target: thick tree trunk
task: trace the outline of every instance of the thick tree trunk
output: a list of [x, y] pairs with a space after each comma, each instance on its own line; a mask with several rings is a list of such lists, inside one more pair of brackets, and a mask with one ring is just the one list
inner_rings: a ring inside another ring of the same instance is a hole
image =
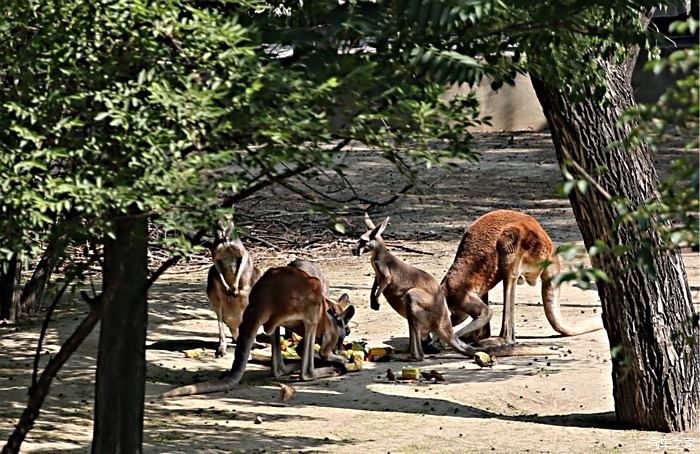
[[143, 409], [145, 385], [145, 348], [147, 312], [147, 218], [136, 216], [115, 220], [115, 240], [107, 240], [104, 251], [103, 312], [101, 322], [96, 382], [94, 428], [92, 453], [132, 453], [141, 452], [143, 424]]
[[8, 262], [6, 271], [0, 267], [0, 320], [4, 319], [13, 323], [17, 321], [22, 312], [21, 299], [21, 264], [16, 255]]
[[[637, 263], [643, 240], [660, 246], [662, 240], [652, 227], [642, 232], [636, 225], [625, 224], [618, 229], [612, 228], [617, 216], [608, 199], [609, 195], [624, 197], [634, 208], [655, 196], [658, 179], [647, 147], [629, 151], [609, 144], [625, 140], [630, 129], [617, 123], [621, 114], [634, 103], [626, 70], [629, 66], [618, 66], [603, 62], [609, 85], [608, 104], [586, 101], [575, 104], [561, 91], [541, 80], [533, 79], [533, 84], [548, 121], [559, 162], [579, 178], [596, 180], [584, 194], [574, 190], [569, 195], [575, 216], [587, 247], [591, 247], [596, 239], [600, 239], [610, 246], [621, 245], [629, 247], [629, 251], [619, 256], [609, 252], [592, 257], [593, 265], [603, 269], [611, 278], [610, 282], [600, 282], [598, 287], [603, 311], [603, 319], [613, 353], [613, 392], [617, 417], [621, 423], [640, 428], [665, 431], [681, 431], [698, 430], [700, 391], [700, 349], [697, 320], [694, 316], [691, 295], [683, 262], [678, 251], [652, 251], [650, 259], [657, 271], [654, 278]], [[693, 337], [694, 344], [686, 341]]]

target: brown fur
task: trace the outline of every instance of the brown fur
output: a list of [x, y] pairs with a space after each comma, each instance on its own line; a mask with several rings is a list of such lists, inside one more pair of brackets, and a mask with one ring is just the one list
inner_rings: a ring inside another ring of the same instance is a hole
[[[231, 370], [221, 379], [176, 388], [166, 393], [162, 397], [169, 397], [223, 391], [230, 389], [241, 381], [257, 331], [262, 326], [265, 332], [274, 335], [272, 346], [272, 371], [274, 376], [278, 377], [293, 370], [295, 366], [286, 366], [282, 358], [279, 343], [279, 327], [300, 323], [308, 337], [304, 335], [300, 376], [302, 380], [309, 380], [335, 374], [334, 368], [314, 369], [313, 354], [314, 339], [318, 336], [322, 337], [321, 356], [331, 361], [346, 362], [345, 358], [333, 354], [333, 350], [345, 333], [344, 323], [349, 319], [351, 305], [346, 312], [329, 314], [330, 307], [322, 292], [322, 285], [318, 278], [310, 276], [300, 269], [292, 267], [270, 268], [259, 280], [250, 293], [250, 302], [244, 313], [239, 329], [240, 333]], [[334, 320], [344, 320], [339, 324]]]
[[[515, 342], [514, 321], [515, 288], [519, 278], [534, 286], [540, 277], [542, 282], [542, 297], [546, 316], [554, 329], [563, 335], [574, 335], [602, 329], [602, 322], [598, 319], [577, 327], [572, 327], [563, 321], [558, 305], [559, 288], [555, 287], [552, 280], [560, 268], [553, 243], [540, 224], [532, 216], [509, 210], [496, 210], [483, 215], [473, 223], [465, 233], [459, 246], [453, 263], [441, 283], [451, 314], [452, 326], [460, 325], [469, 315], [473, 318], [472, 322], [456, 332], [461, 337], [479, 330], [489, 323], [493, 312], [483, 301], [494, 286], [503, 280], [504, 294], [504, 309], [500, 337], [504, 343], [511, 344]], [[552, 262], [544, 271], [540, 264], [545, 261]]]
[[[334, 354], [333, 352], [342, 338], [349, 334], [349, 329], [343, 327], [344, 333], [340, 328], [337, 323], [338, 318], [330, 317], [328, 313], [323, 318], [322, 316], [317, 325], [316, 336], [316, 341], [321, 347], [319, 354], [320, 357], [328, 361], [341, 362], [345, 362], [345, 358]], [[328, 296], [329, 288], [328, 280], [318, 265], [310, 261], [301, 259], [296, 259], [287, 266], [297, 268], [303, 271], [310, 276], [317, 278], [321, 284], [321, 290], [323, 294], [329, 311], [335, 314], [343, 314], [342, 317], [346, 322], [354, 315], [354, 307], [349, 304], [349, 296], [343, 293], [337, 302], [331, 301]], [[303, 337], [305, 336], [304, 324], [301, 321], [284, 323], [283, 327], [292, 331]]]
[[216, 351], [217, 357], [226, 355], [227, 344], [225, 327], [228, 327], [234, 340], [238, 339], [238, 333], [243, 313], [248, 304], [249, 293], [261, 275], [260, 271], [254, 264], [252, 258], [239, 238], [229, 239], [230, 232], [222, 239], [218, 239], [212, 247], [211, 252], [214, 264], [209, 270], [207, 281], [207, 294], [210, 305], [217, 316], [219, 331], [219, 344]]

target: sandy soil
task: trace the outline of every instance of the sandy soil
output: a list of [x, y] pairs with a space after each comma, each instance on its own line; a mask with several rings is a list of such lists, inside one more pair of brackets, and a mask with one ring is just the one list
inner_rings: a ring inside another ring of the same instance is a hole
[[[615, 424], [608, 342], [603, 331], [570, 338], [558, 337], [545, 319], [538, 287], [517, 287], [516, 334], [521, 342], [559, 346], [551, 357], [500, 358], [501, 367], [481, 370], [469, 359], [451, 352], [430, 356], [419, 367], [438, 370], [447, 378], [448, 384], [409, 383], [391, 384], [383, 377], [387, 366], [399, 371], [406, 363], [365, 363], [362, 372], [306, 383], [294, 382], [297, 393], [287, 404], [278, 403], [279, 388], [264, 366], [250, 364], [242, 385], [231, 392], [162, 401], [158, 395], [176, 385], [212, 378], [231, 366], [233, 347], [226, 358], [215, 359], [216, 322], [204, 295], [206, 271], [190, 265], [167, 274], [151, 290], [148, 340], [158, 348], [148, 348], [144, 444], [145, 452], [478, 452], [604, 453], [609, 452], [698, 452], [699, 434], [665, 434], [624, 430]], [[581, 241], [568, 201], [553, 191], [560, 178], [549, 137], [545, 134], [515, 134], [515, 145], [507, 146], [509, 135], [487, 134], [478, 136], [476, 145], [484, 157], [476, 164], [459, 163], [455, 173], [432, 167], [421, 174], [422, 195], [410, 195], [376, 212], [373, 217], [393, 216], [385, 236], [400, 257], [440, 278], [449, 266], [464, 228], [480, 215], [494, 208], [520, 209], [538, 218], [556, 243]], [[248, 242], [260, 268], [283, 264], [298, 256], [317, 260], [329, 276], [332, 293], [348, 292], [356, 307], [352, 337], [373, 343], [386, 342], [401, 351], [407, 349], [407, 324], [385, 302], [378, 313], [369, 309], [368, 297], [372, 279], [368, 257], [351, 257], [349, 246], [364, 225], [356, 211], [349, 218], [347, 238], [324, 231], [318, 217], [305, 214], [306, 207], [289, 201], [288, 196], [277, 189], [248, 201], [240, 210], [245, 225], [262, 240]], [[92, 431], [93, 382], [98, 329], [60, 372], [38, 421], [23, 446], [26, 452], [88, 452]], [[38, 323], [16, 327], [0, 327], [0, 436], [5, 440], [25, 405]], [[357, 151], [349, 156], [350, 178], [373, 198], [382, 199], [401, 187], [398, 175], [372, 153]], [[562, 291], [562, 312], [571, 322], [601, 316], [597, 292], [565, 285]], [[44, 361], [57, 350], [83, 315], [76, 301], [58, 312], [45, 342]], [[688, 276], [697, 301], [700, 282], [698, 254], [685, 254]], [[491, 327], [496, 334], [500, 325], [502, 290], [500, 286], [489, 294], [496, 311]], [[186, 358], [180, 349], [204, 347], [199, 358]], [[668, 165], [669, 154], [658, 157], [661, 169]], [[410, 253], [396, 247], [409, 247], [424, 253]], [[278, 249], [262, 246], [263, 241], [278, 245]], [[262, 424], [253, 424], [256, 416], [262, 417]]]

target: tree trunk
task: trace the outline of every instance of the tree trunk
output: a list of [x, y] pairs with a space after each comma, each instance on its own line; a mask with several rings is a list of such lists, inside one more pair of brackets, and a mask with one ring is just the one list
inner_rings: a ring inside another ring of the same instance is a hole
[[145, 348], [147, 313], [147, 219], [144, 215], [120, 218], [115, 221], [115, 240], [107, 239], [104, 251], [103, 312], [101, 322], [96, 381], [94, 428], [92, 453], [132, 453], [141, 452], [143, 424], [143, 410], [145, 386]]
[[[588, 100], [576, 104], [566, 95], [544, 81], [533, 78], [533, 85], [547, 118], [559, 163], [581, 178], [594, 180], [585, 193], [571, 190], [569, 197], [587, 249], [598, 239], [610, 246], [623, 245], [630, 249], [620, 256], [609, 252], [592, 257], [592, 263], [606, 272], [612, 280], [598, 283], [604, 321], [613, 355], [612, 362], [613, 393], [617, 418], [622, 424], [645, 429], [665, 431], [683, 431], [698, 430], [700, 390], [700, 349], [697, 320], [694, 315], [690, 291], [684, 266], [679, 251], [652, 250], [650, 259], [657, 273], [653, 277], [639, 265], [638, 258], [644, 240], [653, 245], [661, 245], [661, 238], [654, 230], [654, 225], [643, 231], [635, 225], [625, 224], [618, 229], [612, 228], [617, 216], [608, 196], [619, 196], [627, 200], [634, 209], [657, 195], [658, 178], [647, 147], [629, 151], [619, 146], [609, 147], [611, 143], [625, 140], [630, 129], [617, 123], [621, 114], [634, 104], [626, 68], [631, 66], [601, 62], [606, 71], [608, 83], [608, 105]], [[597, 168], [605, 169], [596, 175]]]
[[8, 264], [6, 272], [0, 266], [0, 320], [5, 319], [13, 323], [17, 321], [22, 312], [21, 299], [21, 262], [15, 254]]

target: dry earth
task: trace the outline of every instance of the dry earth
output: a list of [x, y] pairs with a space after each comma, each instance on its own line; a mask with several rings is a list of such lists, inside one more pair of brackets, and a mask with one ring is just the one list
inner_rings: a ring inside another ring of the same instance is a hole
[[[615, 425], [608, 341], [603, 331], [570, 338], [558, 337], [545, 320], [538, 287], [517, 287], [516, 334], [521, 342], [560, 346], [549, 358], [500, 358], [501, 368], [480, 370], [471, 360], [451, 352], [429, 357], [420, 367], [439, 370], [448, 380], [447, 384], [408, 383], [393, 385], [383, 378], [387, 366], [399, 371], [406, 363], [366, 363], [362, 372], [308, 383], [293, 383], [299, 392], [286, 404], [278, 403], [278, 387], [264, 366], [250, 365], [242, 386], [228, 393], [163, 400], [156, 396], [173, 386], [213, 377], [231, 366], [233, 348], [227, 358], [215, 359], [216, 322], [205, 297], [205, 269], [191, 265], [174, 270], [157, 283], [150, 294], [149, 342], [159, 347], [147, 349], [145, 452], [417, 452], [585, 453], [698, 452], [699, 434], [666, 434], [625, 430]], [[448, 267], [465, 226], [490, 209], [509, 208], [523, 210], [539, 219], [556, 243], [581, 241], [568, 201], [554, 192], [560, 176], [548, 134], [515, 134], [513, 145], [507, 145], [509, 135], [484, 134], [477, 137], [476, 146], [484, 155], [478, 164], [460, 163], [456, 172], [435, 168], [421, 172], [422, 195], [409, 195], [375, 213], [374, 217], [393, 216], [386, 236], [400, 257], [440, 278]], [[369, 259], [350, 256], [349, 241], [364, 228], [356, 209], [351, 216], [346, 239], [324, 230], [319, 217], [306, 214], [306, 207], [277, 190], [256, 197], [239, 208], [256, 261], [263, 268], [283, 264], [296, 257], [314, 258], [321, 264], [331, 280], [333, 293], [348, 292], [357, 308], [352, 337], [407, 348], [407, 324], [385, 303], [377, 313], [367, 307], [371, 280]], [[27, 452], [88, 452], [92, 431], [93, 384], [98, 333], [97, 329], [60, 372], [39, 418], [22, 449]], [[39, 323], [14, 327], [0, 327], [0, 435], [6, 440], [25, 404]], [[373, 153], [359, 150], [346, 156], [352, 181], [374, 199], [382, 199], [401, 186], [398, 175]], [[564, 315], [572, 322], [600, 316], [598, 293], [565, 285], [561, 300]], [[81, 304], [74, 301], [55, 315], [43, 353], [44, 361], [59, 348], [82, 316]], [[698, 253], [684, 255], [693, 294], [697, 302], [700, 277]], [[490, 296], [496, 311], [491, 330], [499, 330], [502, 291], [499, 285]], [[206, 346], [200, 358], [186, 358], [180, 349]], [[671, 152], [658, 157], [659, 168], [667, 168]], [[396, 246], [410, 247], [424, 253], [411, 253]], [[253, 424], [256, 416], [262, 417], [262, 424]]]

